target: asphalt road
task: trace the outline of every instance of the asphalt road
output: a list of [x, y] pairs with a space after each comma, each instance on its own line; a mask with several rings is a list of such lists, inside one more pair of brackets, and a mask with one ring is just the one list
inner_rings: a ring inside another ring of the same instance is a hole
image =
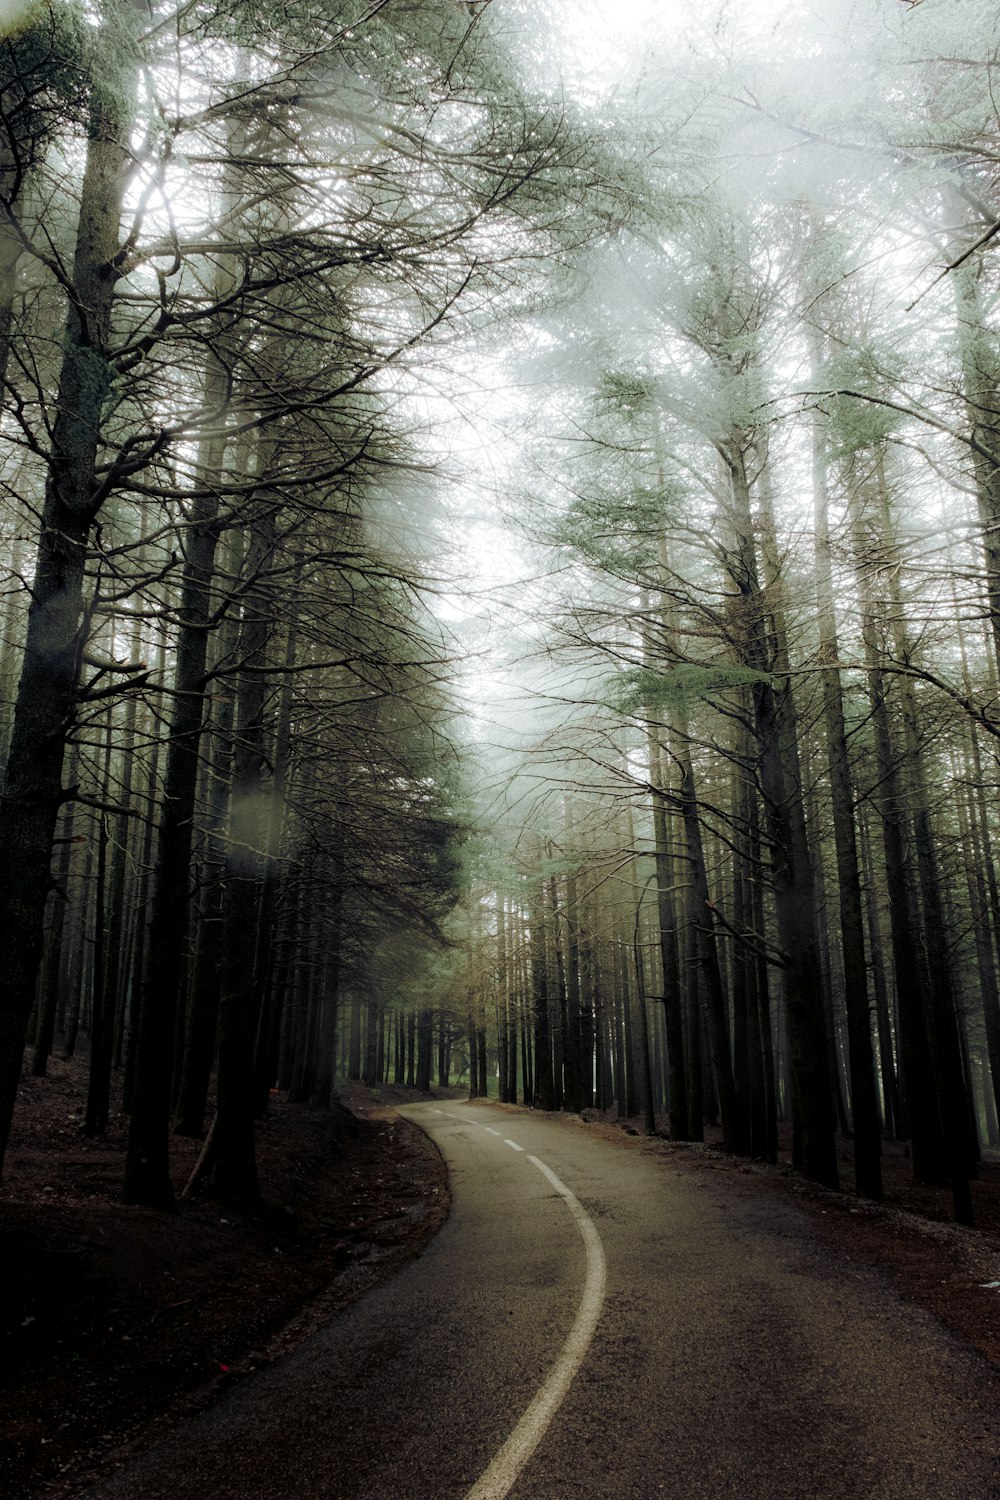
[[[452, 1173], [453, 1211], [426, 1252], [271, 1367], [241, 1384], [87, 1495], [104, 1500], [482, 1500], [507, 1493], [515, 1500], [977, 1500], [1000, 1497], [1000, 1406], [997, 1383], [987, 1363], [898, 1296], [882, 1276], [818, 1246], [806, 1214], [771, 1195], [726, 1191], [728, 1175], [679, 1172], [665, 1158], [599, 1138], [582, 1123], [450, 1102], [412, 1106], [402, 1111], [433, 1135]], [[535, 1416], [517, 1454], [495, 1462], [528, 1410]]]

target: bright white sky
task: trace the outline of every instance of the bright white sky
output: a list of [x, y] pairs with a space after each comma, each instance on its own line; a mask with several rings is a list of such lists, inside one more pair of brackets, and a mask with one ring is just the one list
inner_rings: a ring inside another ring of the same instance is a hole
[[13, 24], [25, 10], [31, 0], [0, 0], [0, 35]]
[[665, 53], [675, 54], [688, 47], [694, 51], [724, 49], [735, 31], [750, 29], [759, 32], [778, 28], [784, 16], [801, 18], [813, 8], [801, 0], [555, 0], [565, 19], [558, 29], [565, 70], [594, 84], [612, 85], [633, 76], [637, 61]]

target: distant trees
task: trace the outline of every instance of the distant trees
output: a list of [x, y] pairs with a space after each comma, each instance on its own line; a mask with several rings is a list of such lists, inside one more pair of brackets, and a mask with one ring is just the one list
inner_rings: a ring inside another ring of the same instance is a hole
[[[533, 1032], [536, 1103], [565, 1099], [566, 1056], [579, 1053], [599, 1104], [638, 1113], [645, 1069], [640, 1013], [651, 1041], [652, 1092], [680, 1139], [719, 1118], [728, 1148], [774, 1158], [779, 1117], [792, 1121], [795, 1161], [816, 1181], [838, 1181], [837, 1127], [852, 1136], [858, 1190], [881, 1197], [880, 1133], [910, 1139], [917, 1178], [951, 1185], [957, 1218], [970, 1220], [979, 1140], [995, 1133], [997, 1079], [992, 1073], [997, 947], [992, 783], [982, 755], [997, 737], [991, 424], [997, 373], [990, 243], [997, 183], [984, 143], [996, 123], [976, 84], [996, 42], [995, 14], [973, 5], [961, 44], [945, 11], [882, 9], [875, 39], [852, 11], [836, 44], [789, 20], [783, 46], [757, 56], [750, 31], [734, 42], [718, 91], [677, 69], [655, 80], [637, 128], [670, 142], [650, 202], [654, 225], [611, 263], [595, 261], [588, 294], [567, 317], [564, 350], [547, 358], [556, 389], [532, 425], [545, 454], [521, 482], [536, 498], [535, 543], [552, 557], [543, 669], [537, 615], [527, 628], [546, 733], [524, 737], [512, 804], [541, 808], [560, 795], [574, 806], [570, 849], [551, 810], [542, 817], [560, 862], [511, 828], [525, 868], [521, 918], [546, 962], [532, 993], [548, 1024]], [[575, 909], [574, 967], [587, 951], [595, 1031], [567, 1007], [570, 940], [548, 936], [560, 898]], [[837, 48], [846, 96], [813, 118], [824, 46]], [[589, 339], [602, 363], [585, 369], [570, 354]], [[510, 912], [495, 934], [509, 974]], [[554, 873], [547, 906], [528, 893]], [[800, 78], [787, 70], [801, 37]]]

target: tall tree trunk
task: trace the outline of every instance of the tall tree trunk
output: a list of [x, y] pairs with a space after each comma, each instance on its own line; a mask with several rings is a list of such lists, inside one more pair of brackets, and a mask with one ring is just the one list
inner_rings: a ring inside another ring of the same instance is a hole
[[371, 1087], [378, 1083], [378, 1046], [380, 1009], [374, 997], [369, 996], [366, 1006], [365, 1048], [362, 1075], [362, 1081]]
[[509, 991], [504, 910], [504, 898], [499, 889], [496, 893], [497, 950], [497, 1001], [496, 1016], [498, 1051], [499, 1099], [503, 1102], [509, 1102]]
[[[179, 610], [179, 631], [156, 863], [152, 878], [152, 903], [141, 992], [135, 1018], [135, 1081], [122, 1201], [164, 1208], [173, 1204], [168, 1161], [173, 1049], [189, 919], [190, 867], [201, 739], [205, 720], [205, 697], [211, 587], [220, 528], [218, 497], [209, 489], [195, 507], [195, 517], [189, 530]], [[220, 442], [207, 467], [216, 468], [222, 457]]]
[[[163, 745], [154, 728], [162, 716], [162, 689], [158, 685], [150, 696], [147, 718], [148, 733], [156, 735], [147, 762], [140, 799], [143, 807], [142, 830], [137, 853], [138, 868], [132, 905], [127, 969], [123, 983], [123, 995], [116, 1019], [115, 1065], [119, 1067], [124, 1059], [123, 1100], [125, 1113], [130, 1113], [134, 1088], [135, 1016], [137, 998], [140, 993], [148, 935], [150, 889], [159, 797]], [[159, 634], [153, 671], [154, 682], [159, 685], [164, 679], [167, 647], [163, 630]]]
[[[418, 1013], [416, 1024], [417, 1053], [415, 1087], [424, 1093], [430, 1092], [433, 1050], [433, 1009], [424, 1006]], [[474, 1065], [474, 1060], [470, 1055], [470, 1071]]]
[[[581, 991], [580, 986], [579, 913], [576, 875], [571, 871], [566, 876], [565, 930], [566, 940], [566, 1024], [564, 1042], [565, 1107], [576, 1114], [582, 1109], [580, 1027]], [[573, 838], [573, 818], [570, 798], [564, 797], [564, 823], [568, 843]]]
[[316, 1079], [310, 1103], [328, 1110], [332, 1104], [333, 1091], [341, 959], [341, 901], [338, 894], [331, 899], [331, 908], [328, 912], [319, 1025]]
[[[234, 313], [228, 309], [216, 315], [204, 373], [203, 404], [211, 423], [199, 442], [194, 468], [195, 488], [188, 512], [177, 626], [176, 660], [156, 862], [152, 880], [151, 910], [144, 975], [135, 1018], [135, 1083], [122, 1197], [125, 1202], [169, 1207], [173, 1199], [167, 1170], [173, 1080], [172, 1071], [187, 952], [193, 834], [203, 732], [210, 712], [206, 697], [216, 555], [225, 522], [221, 500], [223, 469], [230, 441], [225, 430], [234, 358]], [[230, 139], [231, 165], [222, 189], [224, 219], [236, 222], [242, 187], [237, 163], [246, 143], [246, 120], [234, 117]], [[216, 261], [214, 297], [225, 308], [238, 274], [231, 256]], [[234, 461], [248, 477], [252, 470], [250, 439], [244, 438]], [[258, 464], [258, 475], [266, 473], [266, 459]]]
[[635, 1110], [634, 1060], [631, 1044], [630, 997], [626, 959], [626, 939], [622, 924], [616, 919], [609, 924], [607, 938], [610, 968], [612, 972], [611, 997], [611, 1052], [613, 1059], [613, 1096], [617, 1104], [618, 1118], [628, 1118]]
[[[71, 925], [67, 920], [69, 901], [69, 885], [74, 844], [74, 808], [68, 804], [63, 811], [60, 836], [56, 840], [58, 860], [54, 876], [51, 919], [39, 994], [40, 1008], [32, 1056], [31, 1071], [33, 1076], [45, 1076], [54, 1041], [62, 977], [64, 949]], [[75, 773], [77, 751], [75, 744], [70, 750], [69, 773], [71, 779]]]
[[[866, 510], [860, 489], [854, 497], [855, 564], [863, 599], [863, 628], [876, 755], [877, 793], [883, 833], [908, 1119], [912, 1136], [914, 1175], [920, 1181], [939, 1184], [950, 1180], [953, 1149], [942, 1091], [941, 1059], [935, 1059], [934, 1020], [936, 979], [931, 970], [931, 948], [938, 941], [927, 933], [927, 919], [938, 902], [933, 894], [930, 909], [921, 914], [918, 902], [928, 894], [929, 872], [914, 874], [906, 852], [910, 831], [905, 810], [922, 800], [911, 784], [920, 760], [919, 732], [912, 700], [902, 705], [907, 783], [905, 789], [890, 723], [883, 652], [875, 600], [878, 578], [889, 555], [882, 492]], [[930, 821], [923, 815], [921, 843], [925, 853]], [[901, 601], [889, 599], [889, 608], [898, 609]], [[916, 863], [920, 863], [916, 836], [914, 843]], [[950, 976], [945, 985], [950, 994]]]
[[872, 956], [873, 987], [875, 996], [884, 1115], [884, 1132], [886, 1139], [895, 1140], [901, 1132], [902, 1113], [896, 1065], [893, 1048], [893, 1031], [883, 955], [873, 855], [865, 817], [863, 812], [859, 824], [861, 858], [864, 875], [865, 910], [870, 952]]
[[548, 968], [548, 933], [544, 913], [544, 888], [540, 881], [531, 918], [531, 988], [534, 1028], [534, 1090], [532, 1102], [535, 1108], [551, 1111], [554, 1107], [554, 1096], [552, 1070], [550, 1011], [550, 992]]
[[476, 1037], [479, 1081], [478, 1085], [480, 1097], [487, 1098], [489, 1093], [488, 1082], [488, 1070], [487, 1037], [485, 1026], [479, 1025]]
[[[548, 961], [550, 1003], [549, 1008], [552, 1055], [552, 1107], [557, 1110], [563, 1106], [564, 1043], [566, 1011], [566, 993], [558, 887], [555, 877], [551, 876], [543, 885], [543, 899], [547, 898], [552, 918], [547, 924], [547, 940], [546, 949]], [[553, 852], [550, 845], [547, 850], [550, 860]]]
[[733, 801], [734, 846], [733, 855], [733, 925], [737, 934], [734, 945], [734, 1015], [739, 1015], [739, 1006], [745, 1011], [745, 1038], [746, 1110], [749, 1121], [749, 1148], [751, 1156], [768, 1159], [768, 1098], [765, 1074], [764, 1038], [758, 989], [758, 950], [761, 942], [755, 932], [752, 897], [754, 874], [751, 852], [751, 828], [753, 790], [744, 769], [748, 759], [750, 733], [742, 718], [737, 721], [734, 751]]
[[[211, 738], [204, 853], [200, 869], [201, 890], [177, 1097], [173, 1130], [177, 1135], [201, 1137], [204, 1133], [206, 1105], [216, 1045], [223, 937], [226, 844], [226, 826], [231, 792], [236, 686], [219, 678], [210, 708]], [[221, 625], [215, 657], [215, 672], [224, 673], [238, 646], [240, 623], [237, 611], [231, 609]], [[239, 575], [239, 558], [234, 549], [229, 568], [234, 577]]]
[[[994, 1110], [1000, 1113], [1000, 993], [995, 956], [1000, 905], [990, 823], [986, 803], [986, 779], [975, 725], [966, 724], [963, 737], [963, 779], [970, 789], [967, 805], [959, 800], [960, 815], [966, 811], [967, 832], [962, 841], [976, 939], [984, 1022], [989, 1060], [989, 1076], [984, 1072], [984, 1085], [992, 1081]], [[961, 623], [957, 591], [953, 582], [953, 599], [964, 689], [967, 696], [972, 696], [972, 682], [964, 630]]]
[[[815, 570], [826, 745], [837, 866], [840, 930], [848, 1033], [856, 1182], [858, 1193], [880, 1202], [883, 1197], [879, 1111], [874, 1066], [864, 938], [864, 922], [854, 810], [854, 802], [839, 662], [839, 648], [834, 593], [825, 435], [817, 416], [813, 423], [813, 482], [815, 538]], [[819, 368], [820, 353], [814, 350], [814, 365]]]
[[[680, 771], [679, 803], [683, 822], [688, 883], [688, 921], [698, 959], [707, 1009], [712, 1060], [722, 1122], [724, 1149], [735, 1154], [747, 1153], [747, 1126], [741, 1114], [735, 1084], [728, 1019], [728, 1004], [719, 958], [704, 853], [699, 807], [691, 748], [690, 728], [683, 700], [678, 700], [671, 712], [670, 753]], [[673, 654], [677, 632], [667, 594], [661, 595], [661, 618], [665, 641]], [[661, 546], [661, 569], [666, 573], [666, 558]]]
[[136, 114], [139, 61], [138, 36], [148, 11], [138, 0], [108, 0], [94, 48], [101, 59], [101, 86], [93, 90], [68, 311], [24, 653], [0, 815], [0, 863], [7, 874], [0, 886], [0, 931], [4, 936], [3, 984], [0, 993], [0, 1169], [7, 1145], [42, 945], [53, 841], [61, 797], [64, 748], [76, 712], [78, 667], [83, 642], [84, 567], [91, 526], [101, 501], [96, 469], [105, 405], [114, 373], [109, 351], [115, 291], [120, 271], [120, 226], [132, 160], [130, 140]]
[[751, 686], [761, 791], [764, 800], [778, 941], [782, 952], [786, 1020], [797, 1110], [798, 1157], [806, 1177], [831, 1187], [839, 1182], [820, 960], [817, 941], [814, 886], [807, 839], [795, 735], [794, 710], [784, 651], [774, 637], [775, 602], [761, 598], [750, 491], [745, 464], [746, 446], [738, 433], [727, 447], [730, 484], [728, 570], [738, 592], [732, 603], [732, 625], [735, 644], [746, 664], [760, 675]]
[[580, 1096], [581, 1110], [594, 1107], [595, 1055], [595, 974], [593, 944], [588, 932], [586, 910], [582, 908], [579, 919], [580, 987]]
[[272, 1087], [286, 1085], [288, 1081], [283, 1070], [282, 1046], [291, 1011], [290, 998], [298, 906], [294, 881], [284, 881], [276, 898], [274, 909], [275, 932], [269, 940], [269, 962], [267, 974], [267, 996], [255, 1054], [255, 1081], [256, 1113], [259, 1119], [267, 1115]]
[[[959, 1222], [972, 1224], [970, 1179], [974, 1174], [979, 1149], [970, 1129], [972, 1114], [967, 1096], [961, 1050], [960, 1024], [954, 991], [947, 936], [949, 930], [943, 900], [944, 884], [940, 872], [924, 760], [919, 711], [912, 678], [903, 674], [898, 685], [911, 794], [914, 854], [921, 903], [930, 982], [930, 1020], [932, 1064], [944, 1129], [955, 1214]], [[888, 569], [894, 651], [899, 662], [909, 663], [910, 652], [897, 568]], [[877, 496], [881, 511], [879, 520], [883, 545], [888, 546], [891, 532], [891, 504], [882, 453], [876, 463]]]
[[[958, 343], [972, 451], [977, 509], [984, 563], [990, 638], [996, 668], [1000, 672], [1000, 409], [998, 403], [1000, 372], [995, 353], [995, 342], [985, 323], [980, 288], [983, 264], [978, 256], [955, 268], [949, 278], [955, 293], [959, 335]], [[966, 207], [956, 191], [950, 198], [956, 207]]]
[[437, 1066], [437, 1080], [439, 1087], [448, 1087], [450, 1079], [450, 1041], [448, 1021], [443, 1008], [438, 1017]]
[[[633, 857], [631, 864], [632, 884], [640, 894], [635, 910], [632, 949], [638, 1019], [638, 1072], [644, 1129], [648, 1136], [656, 1135], [655, 1104], [645, 971], [642, 938], [642, 888], [639, 881], [637, 860]], [[628, 817], [630, 847], [635, 848], [635, 837], [630, 807]]]
[[[99, 813], [96, 863], [94, 939], [92, 961], [92, 1000], [91, 1048], [88, 1075], [88, 1086], [83, 1133], [88, 1136], [103, 1136], [107, 1130], [110, 1108], [110, 1094], [113, 1048], [114, 1008], [114, 985], [107, 981], [107, 971], [113, 970], [117, 952], [108, 953], [108, 852], [110, 840], [108, 812], [103, 808]], [[106, 713], [104, 729], [106, 737], [101, 792], [101, 801], [106, 803], [110, 795], [112, 748], [112, 723], [110, 710]]]
[[[275, 510], [266, 500], [255, 522], [247, 560], [247, 574], [252, 583], [245, 600], [238, 652], [241, 668], [238, 694], [232, 784], [232, 812], [226, 868], [226, 884], [218, 1032], [217, 1106], [215, 1124], [215, 1188], [222, 1198], [239, 1203], [254, 1203], [260, 1198], [255, 1147], [254, 1055], [261, 1009], [263, 977], [256, 968], [256, 947], [247, 937], [256, 931], [261, 891], [262, 858], [268, 842], [268, 805], [265, 789], [267, 753], [265, 718], [267, 696], [266, 661], [273, 625], [270, 600], [260, 579], [271, 560], [275, 544]], [[260, 456], [260, 470], [266, 474], [272, 454], [268, 443]]]
[[401, 1012], [397, 1011], [395, 1017], [394, 1066], [393, 1082], [399, 1086], [405, 1086], [406, 1050], [406, 1044], [405, 1019]]
[[728, 1019], [728, 1004], [715, 934], [702, 838], [699, 808], [689, 745], [687, 723], [682, 722], [672, 742], [672, 751], [681, 768], [680, 800], [685, 834], [689, 889], [688, 917], [706, 1004], [711, 1055], [723, 1132], [723, 1149], [736, 1154], [747, 1154], [747, 1135], [736, 1091]]
[[[108, 951], [104, 1003], [108, 1018], [112, 1067], [118, 1054], [119, 1022], [124, 1013], [128, 982], [128, 970], [126, 944], [126, 900], [131, 852], [133, 859], [138, 852], [133, 835], [134, 824], [133, 787], [135, 776], [135, 751], [138, 716], [138, 695], [132, 692], [126, 703], [122, 732], [116, 795], [120, 808], [112, 823], [111, 866], [109, 880], [107, 944]], [[142, 616], [137, 612], [133, 619], [129, 654], [131, 663], [138, 663], [142, 652]]]
[[416, 1085], [415, 1081], [416, 1073], [416, 1014], [411, 1010], [407, 1016], [407, 1055], [406, 1086], [413, 1089]]
[[[662, 999], [668, 1060], [670, 1133], [672, 1140], [690, 1139], [685, 1064], [681, 985], [678, 960], [677, 913], [674, 896], [675, 864], [670, 837], [670, 816], [667, 795], [667, 757], [655, 725], [646, 719], [646, 739], [652, 809], [655, 878], [663, 988]], [[643, 656], [646, 666], [653, 666], [653, 651], [650, 629], [643, 629]], [[669, 600], [660, 598], [660, 615], [665, 628], [671, 623]], [[665, 571], [665, 546], [663, 542], [661, 554], [661, 571]], [[644, 596], [641, 601], [644, 619], [647, 613]]]

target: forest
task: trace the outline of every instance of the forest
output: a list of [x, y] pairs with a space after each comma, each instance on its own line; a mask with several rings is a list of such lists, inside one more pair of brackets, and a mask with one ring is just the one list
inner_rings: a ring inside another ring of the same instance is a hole
[[170, 1135], [206, 1138], [199, 1169], [224, 1201], [259, 1201], [255, 1131], [274, 1094], [328, 1108], [342, 1080], [449, 1086], [546, 1111], [597, 1111], [690, 1142], [717, 1126], [726, 1152], [774, 1162], [787, 1124], [797, 1170], [835, 1188], [847, 1148], [858, 1193], [881, 1199], [883, 1142], [907, 1142], [915, 1181], [949, 1188], [956, 1220], [969, 1224], [980, 1152], [1000, 1145], [1000, 817], [1000, 119], [995, 95], [1000, 19], [991, 0], [642, 5], [507, 0], [19, 0], [0, 20], [0, 753], [5, 767], [0, 818], [0, 1161], [14, 1124], [21, 1077], [85, 1047], [89, 1080], [83, 1132], [101, 1137], [120, 1096], [129, 1122], [122, 1201], [171, 1208]]

